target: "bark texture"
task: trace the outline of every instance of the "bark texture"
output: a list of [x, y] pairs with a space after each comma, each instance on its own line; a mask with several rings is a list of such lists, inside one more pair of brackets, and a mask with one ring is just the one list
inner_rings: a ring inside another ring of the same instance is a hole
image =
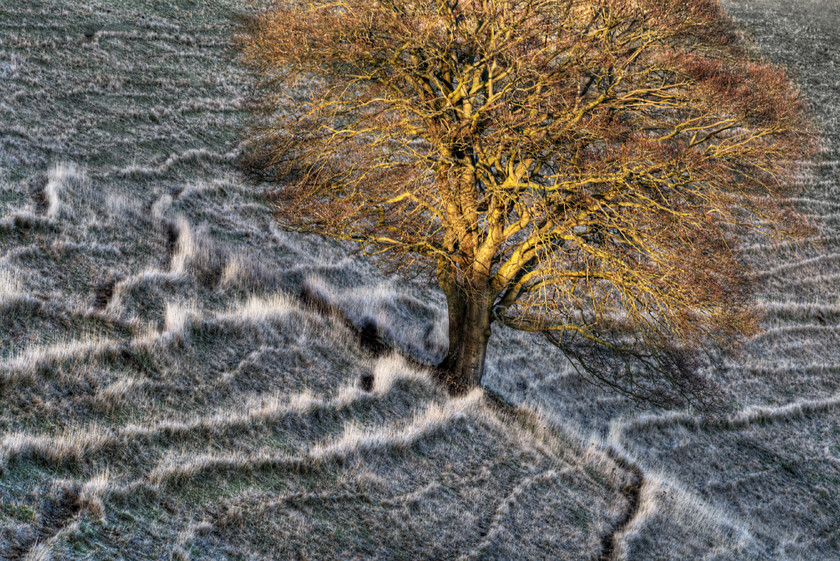
[[451, 394], [460, 394], [480, 385], [483, 376], [487, 347], [491, 332], [492, 317], [491, 310], [492, 300], [487, 291], [469, 294], [457, 289], [452, 296], [447, 296], [449, 307], [449, 347], [447, 355], [438, 367], [439, 373]]

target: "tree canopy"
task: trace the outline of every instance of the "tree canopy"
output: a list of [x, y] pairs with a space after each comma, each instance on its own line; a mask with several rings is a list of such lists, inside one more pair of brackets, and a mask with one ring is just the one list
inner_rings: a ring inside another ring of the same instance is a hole
[[745, 229], [774, 234], [792, 225], [780, 200], [790, 191], [798, 159], [812, 144], [799, 95], [783, 70], [753, 58], [716, 0], [284, 0], [248, 21], [241, 42], [244, 58], [259, 77], [256, 91], [263, 110], [246, 166], [276, 184], [275, 213], [285, 227], [353, 241], [405, 264], [431, 262], [449, 307], [449, 353], [440, 365], [453, 391], [479, 384], [492, 323], [543, 333], [593, 379], [637, 397], [665, 401], [704, 392], [694, 372], [699, 350], [731, 346], [755, 329], [747, 272], [738, 257], [738, 235]]

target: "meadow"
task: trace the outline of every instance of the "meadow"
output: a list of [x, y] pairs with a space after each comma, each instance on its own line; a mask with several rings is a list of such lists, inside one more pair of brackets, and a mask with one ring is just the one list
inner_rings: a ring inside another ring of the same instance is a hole
[[[807, 240], [747, 242], [742, 257], [755, 276], [762, 329], [737, 356], [724, 357], [706, 373], [720, 385], [729, 407], [721, 417], [643, 407], [585, 380], [542, 340], [498, 328], [491, 339], [485, 388], [455, 399], [436, 388], [426, 367], [446, 351], [445, 301], [432, 281], [390, 277], [350, 246], [280, 230], [273, 221], [263, 187], [245, 182], [237, 170], [247, 116], [249, 78], [231, 45], [236, 15], [250, 8], [237, 0], [0, 0], [0, 560], [311, 559], [827, 560], [840, 558], [840, 99], [840, 4], [829, 0], [736, 0], [725, 4], [761, 56], [788, 67], [823, 132], [821, 154], [803, 164], [802, 193], [792, 202], [813, 224]], [[358, 335], [371, 324], [390, 350], [384, 351]]]

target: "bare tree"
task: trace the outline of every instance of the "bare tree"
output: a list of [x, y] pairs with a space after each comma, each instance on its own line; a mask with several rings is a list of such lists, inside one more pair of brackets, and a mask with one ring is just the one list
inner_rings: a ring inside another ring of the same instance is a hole
[[775, 235], [786, 227], [780, 199], [790, 187], [797, 157], [812, 145], [798, 94], [782, 70], [751, 58], [716, 0], [284, 0], [247, 22], [241, 41], [243, 57], [257, 73], [264, 125], [254, 130], [247, 167], [276, 183], [276, 217], [288, 228], [359, 242], [370, 252], [389, 255], [401, 263], [430, 262], [449, 305], [449, 352], [440, 365], [451, 390], [460, 391], [480, 384], [492, 323], [543, 334], [598, 381], [639, 397], [689, 396], [698, 388], [692, 375], [698, 351], [736, 343], [755, 329], [745, 268], [738, 260], [737, 234], [745, 228]]

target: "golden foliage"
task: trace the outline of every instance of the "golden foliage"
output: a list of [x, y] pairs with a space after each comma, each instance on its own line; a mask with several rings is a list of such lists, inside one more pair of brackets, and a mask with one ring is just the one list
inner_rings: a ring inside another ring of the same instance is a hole
[[[750, 58], [716, 0], [338, 0], [281, 2], [247, 22], [241, 41], [243, 57], [258, 74], [264, 126], [254, 131], [255, 149], [246, 165], [277, 183], [276, 216], [287, 227], [360, 242], [370, 251], [388, 253], [407, 263], [420, 259], [432, 260], [450, 307], [450, 369], [470, 339], [470, 323], [499, 322], [514, 328], [544, 332], [600, 380], [636, 395], [635, 374], [656, 371], [675, 382], [687, 361], [662, 349], [700, 349], [712, 342], [727, 346], [754, 329], [746, 272], [737, 257], [738, 234], [746, 228], [771, 234], [795, 230], [780, 200], [789, 191], [797, 164], [814, 146], [797, 91], [780, 68]], [[605, 357], [618, 351], [632, 358], [612, 374]]]

